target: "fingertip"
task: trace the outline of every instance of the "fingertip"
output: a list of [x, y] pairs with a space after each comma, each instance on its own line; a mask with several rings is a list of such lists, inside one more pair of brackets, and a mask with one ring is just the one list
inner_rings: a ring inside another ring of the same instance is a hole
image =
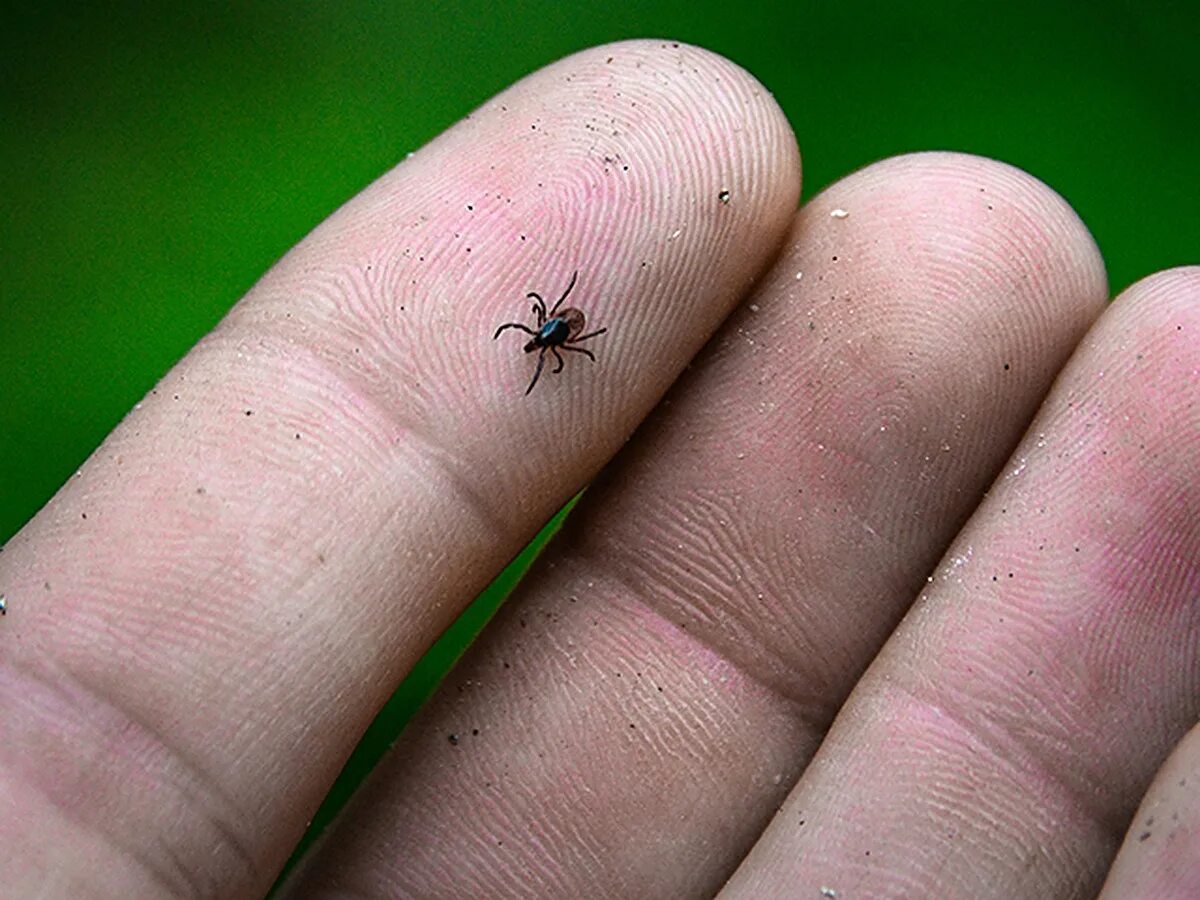
[[[871, 209], [886, 207], [901, 211], [918, 230], [924, 223], [927, 233], [940, 239], [937, 245], [914, 241], [911, 249], [920, 253], [965, 253], [994, 269], [1011, 269], [1012, 276], [1068, 301], [1091, 308], [1093, 316], [1108, 298], [1107, 279], [1103, 258], [1089, 229], [1067, 200], [1049, 185], [1022, 169], [1002, 161], [973, 154], [953, 151], [924, 151], [895, 156], [866, 167], [833, 187], [849, 186], [857, 192], [856, 202], [870, 204]], [[853, 215], [855, 209], [832, 209], [841, 199], [832, 189], [822, 213]]]
[[1143, 304], [1164, 305], [1184, 315], [1195, 314], [1195, 310], [1200, 308], [1200, 265], [1184, 265], [1156, 272], [1142, 278], [1126, 288], [1118, 298], [1124, 304]]

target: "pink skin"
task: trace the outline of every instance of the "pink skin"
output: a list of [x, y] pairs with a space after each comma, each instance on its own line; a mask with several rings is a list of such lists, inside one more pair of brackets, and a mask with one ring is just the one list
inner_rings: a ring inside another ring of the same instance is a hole
[[1134, 819], [1100, 896], [1100, 900], [1120, 900], [1131, 897], [1165, 900], [1188, 900], [1200, 895], [1200, 776], [1200, 726], [1194, 726], [1158, 773]]
[[[551, 549], [290, 885], [293, 896], [712, 896], [796, 894], [1076, 897], [1094, 893], [1153, 771], [1195, 718], [1198, 566], [1200, 270], [1171, 272], [1138, 285], [1104, 314], [1104, 270], [1087, 230], [1053, 191], [1005, 165], [952, 153], [898, 157], [849, 176], [793, 215], [800, 173], [792, 134], [763, 87], [728, 62], [688, 46], [639, 41], [579, 53], [517, 84], [355, 198], [295, 250], [156, 389], [0, 558], [9, 615], [0, 621], [1, 881], [14, 895], [260, 896], [376, 708], [432, 639], [549, 515], [616, 455]], [[551, 293], [576, 266], [583, 272], [572, 301], [610, 329], [598, 367], [572, 366], [526, 398], [531, 359], [489, 342], [497, 323], [523, 317], [525, 291]], [[1131, 837], [1112, 882], [1155, 886], [1144, 866], [1165, 861], [1186, 885], [1187, 853]], [[781, 256], [627, 445], [630, 435], [785, 241]], [[1145, 803], [1166, 804], [1200, 754], [1183, 745]]]
[[1200, 633], [1195, 599], [1200, 591], [1200, 467], [1194, 453], [1179, 454], [1200, 435], [1200, 408], [1193, 396], [1200, 361], [1200, 270], [1167, 273], [1134, 286], [1117, 301], [1079, 347], [1004, 475], [956, 542], [930, 586], [858, 686], [808, 772], [722, 896], [769, 896], [784, 885], [819, 881], [851, 895], [898, 896], [949, 885], [951, 893], [977, 897], [1094, 896], [1133, 810], [1160, 762], [1197, 718], [1200, 672], [1193, 655]]
[[[782, 258], [629, 447], [587, 493], [562, 535], [354, 806], [349, 821], [298, 880], [299, 895], [500, 895], [575, 896], [691, 896], [711, 893], [728, 877], [798, 777], [835, 713], [1013, 447], [1062, 364], [1100, 310], [1106, 287], [1095, 246], [1067, 205], [1038, 182], [999, 164], [963, 156], [933, 154], [888, 161], [847, 178], [805, 207]], [[854, 211], [843, 221], [828, 214], [840, 206]], [[449, 750], [448, 733], [465, 736]]]
[[[92, 891], [140, 898], [202, 889], [221, 897], [256, 896], [268, 887], [362, 731], [396, 684], [440, 632], [547, 520], [598, 472], [724, 318], [782, 241], [799, 197], [799, 163], [794, 137], [770, 95], [742, 69], [705, 51], [658, 41], [597, 48], [549, 66], [507, 90], [354, 198], [274, 267], [222, 323], [173, 369], [0, 557], [0, 590], [9, 598], [0, 645], [1, 841], [9, 862], [0, 881], [13, 896]], [[496, 324], [523, 312], [527, 290], [552, 291], [577, 267], [582, 271], [573, 301], [613, 325], [597, 366], [571, 366], [534, 398], [523, 397], [531, 360], [489, 341]], [[721, 189], [736, 190], [737, 202], [719, 203]]]

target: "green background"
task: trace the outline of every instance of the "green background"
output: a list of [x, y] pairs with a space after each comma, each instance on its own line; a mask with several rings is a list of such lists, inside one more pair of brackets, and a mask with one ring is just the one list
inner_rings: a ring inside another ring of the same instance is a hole
[[[349, 196], [507, 84], [550, 61], [588, 45], [629, 37], [667, 37], [707, 46], [746, 66], [774, 92], [799, 136], [805, 164], [805, 197], [852, 170], [884, 156], [920, 149], [956, 149], [996, 157], [1028, 170], [1061, 192], [1088, 223], [1106, 256], [1113, 293], [1156, 269], [1200, 260], [1200, 70], [1194, 64], [1197, 4], [1114, 2], [737, 3], [691, 0], [659, 3], [315, 3], [36, 5], [0, 13], [0, 538], [6, 541], [55, 491], [122, 416], [281, 254]], [[372, 763], [528, 563], [528, 550], [408, 680], [372, 728], [324, 811], [336, 805]]]

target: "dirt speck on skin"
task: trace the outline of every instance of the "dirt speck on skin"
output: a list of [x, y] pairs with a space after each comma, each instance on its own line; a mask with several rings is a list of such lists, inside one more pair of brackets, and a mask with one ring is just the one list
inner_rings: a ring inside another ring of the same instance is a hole
[[7, 600], [5, 594], [0, 594], [0, 616], [7, 616]]
[[730, 190], [724, 189], [719, 192], [718, 197], [719, 202], [723, 204], [728, 205], [730, 201], [731, 197]]

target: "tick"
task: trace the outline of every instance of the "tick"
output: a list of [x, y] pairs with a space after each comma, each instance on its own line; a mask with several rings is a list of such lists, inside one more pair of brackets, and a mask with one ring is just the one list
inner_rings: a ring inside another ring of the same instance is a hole
[[571, 307], [559, 309], [575, 285], [578, 275], [576, 270], [563, 294], [548, 312], [543, 298], [536, 292], [527, 293], [526, 299], [534, 299], [532, 311], [536, 317], [536, 330], [516, 321], [500, 325], [493, 337], [494, 341], [506, 329], [515, 328], [533, 336], [524, 346], [524, 353], [538, 352], [539, 356], [534, 375], [525, 393], [529, 394], [537, 382], [542, 371], [547, 351], [553, 354], [558, 363], [552, 372], [557, 375], [564, 368], [564, 359], [558, 351], [562, 350], [584, 354], [595, 363], [596, 358], [590, 350], [575, 345], [605, 333], [608, 328], [602, 328], [583, 335], [586, 322], [585, 315], [581, 310]]

